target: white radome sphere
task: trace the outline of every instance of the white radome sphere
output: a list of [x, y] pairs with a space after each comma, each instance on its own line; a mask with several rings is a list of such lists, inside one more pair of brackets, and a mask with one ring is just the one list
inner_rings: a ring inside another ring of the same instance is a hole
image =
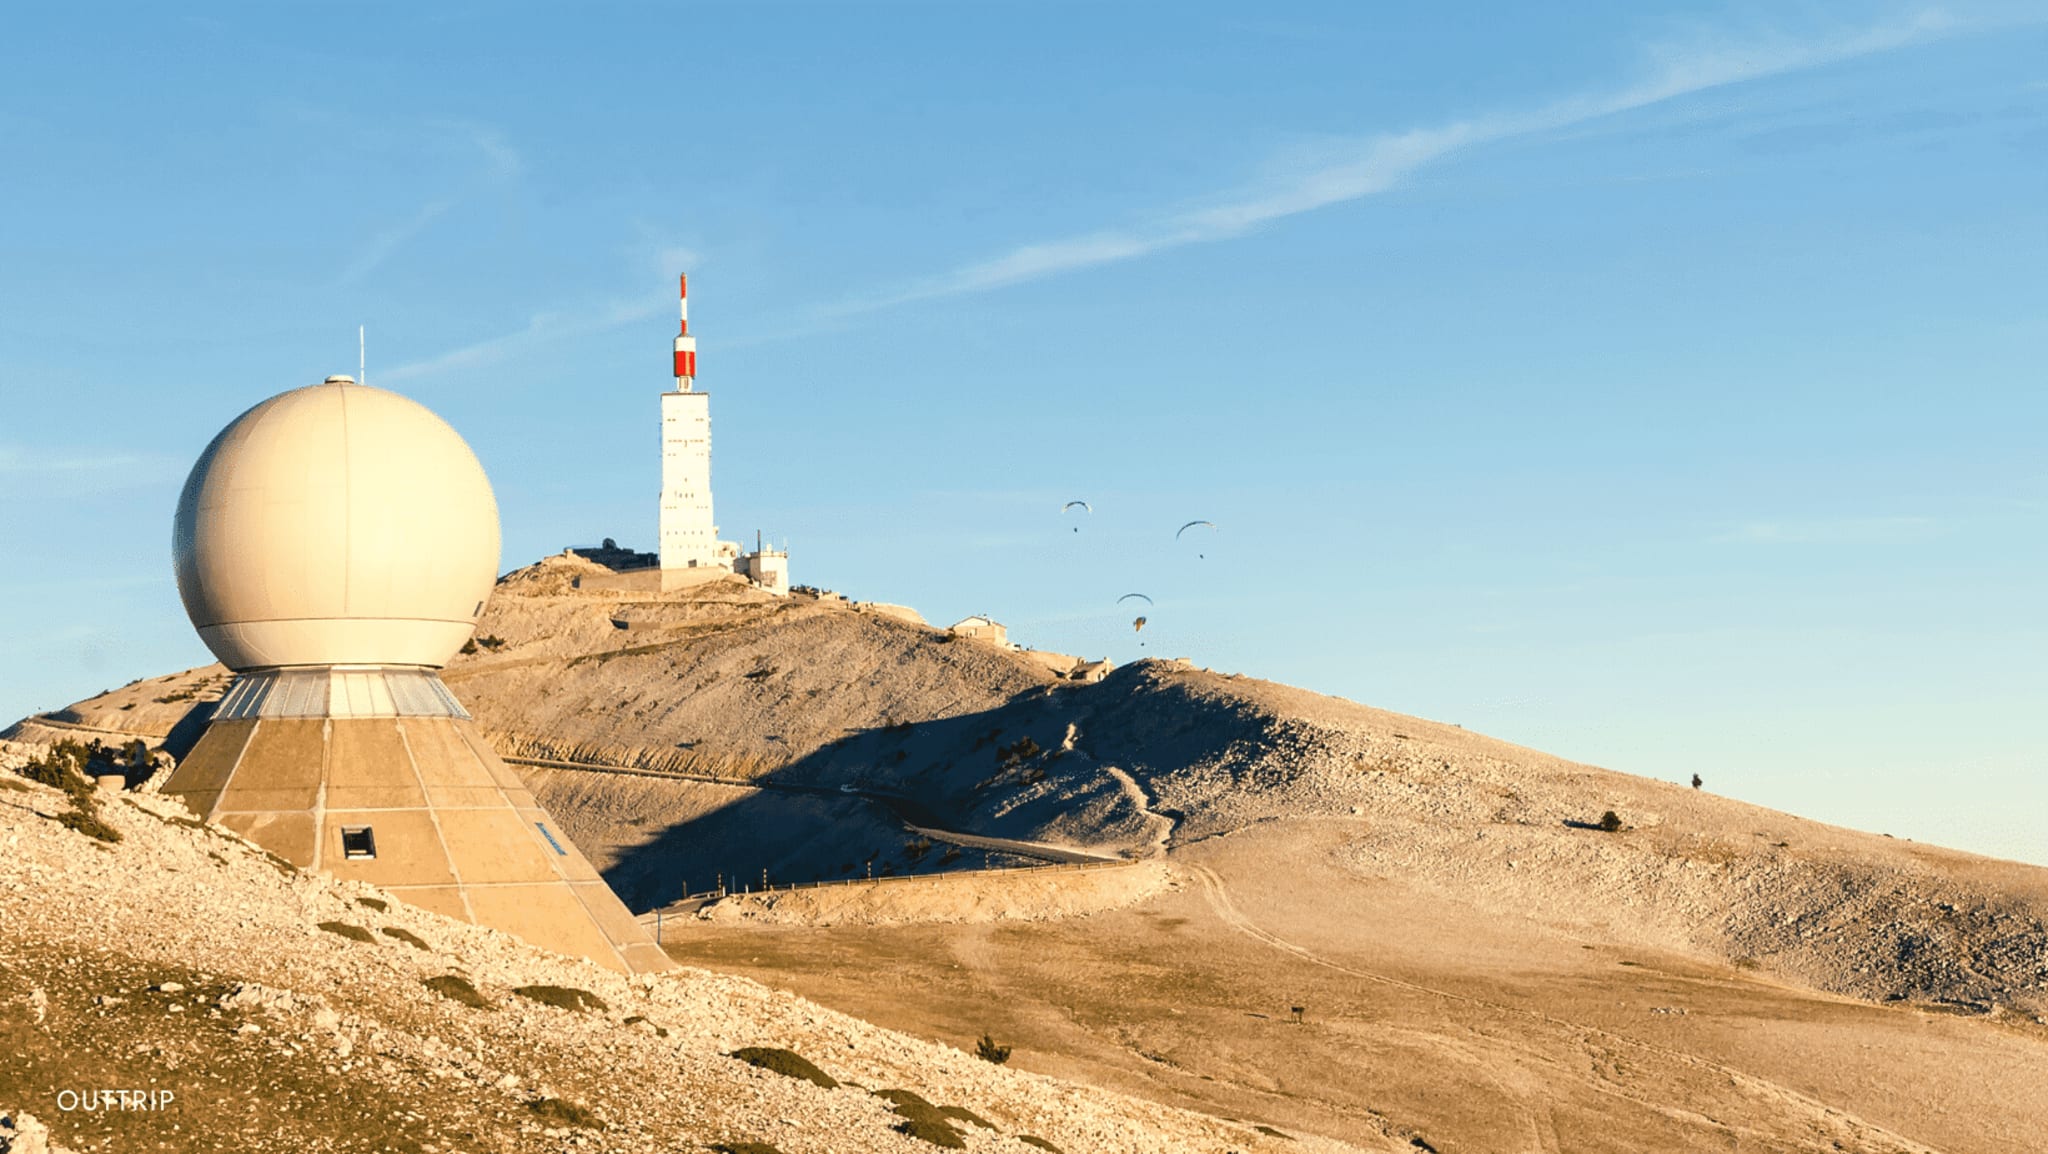
[[440, 667], [466, 642], [495, 581], [500, 542], [496, 503], [482, 467], [459, 433], [423, 405], [392, 392], [354, 384], [346, 377], [276, 395], [242, 414], [209, 443], [186, 481], [176, 512], [173, 545], [177, 582], [186, 610], [203, 641], [226, 666], [237, 671], [280, 666], [377, 665]]

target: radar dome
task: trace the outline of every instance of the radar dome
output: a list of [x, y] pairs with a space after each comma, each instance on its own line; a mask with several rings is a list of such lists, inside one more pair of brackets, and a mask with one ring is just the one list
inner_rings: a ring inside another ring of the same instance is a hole
[[334, 378], [272, 397], [236, 418], [207, 446], [185, 483], [175, 515], [173, 549], [179, 595], [202, 640], [225, 665], [237, 671], [280, 666], [371, 665], [442, 667], [468, 639], [496, 577], [500, 540], [496, 506], [487, 477], [462, 436], [429, 409], [398, 394]]

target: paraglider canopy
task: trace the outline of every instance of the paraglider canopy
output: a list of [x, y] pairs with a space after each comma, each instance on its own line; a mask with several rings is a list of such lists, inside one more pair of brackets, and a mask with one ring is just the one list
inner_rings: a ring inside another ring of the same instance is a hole
[[1127, 593], [1118, 599], [1118, 604], [1131, 599], [1135, 598], [1144, 600], [1148, 604], [1155, 604], [1152, 598], [1142, 593], [1137, 593]]
[[1182, 525], [1177, 531], [1175, 536], [1177, 541], [1188, 529], [1198, 526], [1206, 526], [1212, 529], [1217, 529], [1213, 522], [1205, 520], [1193, 520]]

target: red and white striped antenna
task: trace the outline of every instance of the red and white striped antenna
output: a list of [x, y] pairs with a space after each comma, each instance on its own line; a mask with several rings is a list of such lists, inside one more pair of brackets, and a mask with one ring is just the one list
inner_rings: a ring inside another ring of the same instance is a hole
[[687, 273], [679, 276], [679, 300], [680, 322], [679, 333], [674, 343], [673, 373], [675, 378], [677, 392], [693, 392], [693, 384], [696, 373], [696, 349], [694, 339], [689, 333], [687, 310]]

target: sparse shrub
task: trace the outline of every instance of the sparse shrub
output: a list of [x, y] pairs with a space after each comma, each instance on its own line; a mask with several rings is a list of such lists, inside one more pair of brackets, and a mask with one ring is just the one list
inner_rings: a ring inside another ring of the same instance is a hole
[[73, 808], [59, 815], [56, 820], [61, 824], [80, 833], [106, 843], [119, 843], [122, 839], [120, 832], [104, 822], [95, 811], [78, 808]]
[[896, 1112], [903, 1120], [894, 1128], [899, 1132], [940, 1147], [957, 1149], [966, 1148], [960, 1131], [952, 1125], [945, 1113], [921, 1096], [909, 1091], [885, 1089], [873, 1092], [876, 1096], [891, 1102]]
[[528, 1108], [544, 1121], [558, 1125], [589, 1129], [599, 1128], [602, 1124], [597, 1115], [585, 1106], [570, 1100], [548, 1097], [528, 1103]]
[[374, 943], [374, 938], [368, 930], [362, 927], [337, 921], [326, 921], [317, 924], [319, 929], [353, 941], [365, 943]]
[[920, 861], [932, 848], [934, 844], [927, 838], [921, 837], [906, 843], [904, 849], [905, 856], [912, 862]]
[[746, 1047], [735, 1051], [728, 1055], [749, 1065], [785, 1076], [803, 1079], [827, 1089], [838, 1088], [838, 1082], [805, 1058], [788, 1049], [761, 1047]]
[[429, 990], [443, 997], [474, 1009], [490, 1009], [493, 1005], [468, 980], [458, 975], [448, 974], [425, 979], [422, 984]]
[[939, 1112], [947, 1117], [963, 1120], [981, 1128], [991, 1130], [995, 1129], [994, 1124], [983, 1118], [966, 1107], [950, 1105], [936, 1107]]
[[1597, 824], [1602, 831], [1611, 833], [1620, 831], [1623, 826], [1622, 818], [1614, 811], [1608, 810], [1603, 813]]
[[1703, 778], [1696, 773], [1691, 776], [1691, 786], [1696, 790], [1702, 789], [1703, 784]]
[[421, 950], [431, 950], [429, 944], [423, 939], [407, 930], [396, 927], [384, 927], [381, 931], [384, 935], [388, 936]]
[[576, 988], [547, 985], [533, 985], [514, 988], [514, 993], [534, 1001], [561, 1009], [580, 1013], [589, 1010], [603, 1012], [608, 1010], [608, 1005], [594, 993]]
[[666, 1028], [654, 1023], [643, 1015], [633, 1015], [626, 1018], [621, 1024], [627, 1027], [643, 1023], [647, 1023], [657, 1037], [668, 1037], [669, 1033]]
[[998, 746], [996, 750], [999, 765], [1006, 767], [1038, 757], [1043, 752], [1035, 741], [1028, 735], [1007, 746]]
[[1761, 969], [1761, 964], [1758, 959], [1752, 956], [1743, 956], [1732, 959], [1732, 963], [1736, 969], [1747, 971], [1755, 971]]
[[504, 646], [506, 642], [502, 638], [492, 635], [481, 635], [474, 638], [475, 643], [482, 648], [494, 651]]
[[[140, 740], [134, 741], [118, 753], [97, 741], [86, 744], [67, 739], [57, 742], [45, 757], [31, 761], [18, 769], [23, 777], [63, 790], [72, 808], [55, 819], [66, 827], [105, 843], [119, 843], [123, 836], [99, 816], [94, 777], [118, 772], [124, 775], [137, 765], [146, 764], [147, 748]], [[120, 756], [128, 759], [125, 766], [118, 760]]]
[[473, 638], [465, 641], [459, 652], [463, 655], [474, 655], [479, 651], [475, 639]]
[[960, 859], [962, 855], [961, 849], [957, 846], [949, 845], [937, 861], [941, 865], [949, 864]]
[[995, 1042], [991, 1035], [985, 1032], [978, 1041], [975, 1054], [984, 1060], [999, 1065], [1007, 1062], [1012, 1052], [1012, 1047], [999, 1045]]
[[720, 1154], [783, 1154], [778, 1148], [768, 1143], [745, 1141], [712, 1144], [709, 1149]]

